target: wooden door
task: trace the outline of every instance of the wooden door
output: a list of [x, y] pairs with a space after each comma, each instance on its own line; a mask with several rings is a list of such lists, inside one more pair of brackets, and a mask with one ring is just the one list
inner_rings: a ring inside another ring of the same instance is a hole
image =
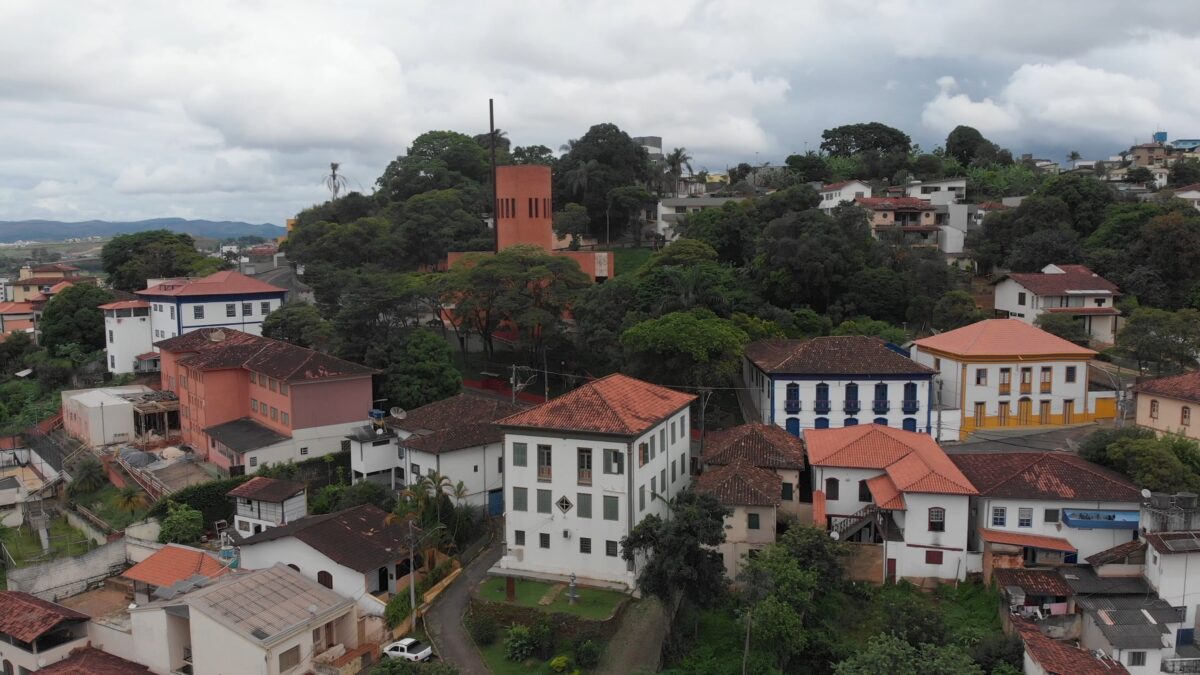
[[1031, 424], [1032, 410], [1032, 401], [1029, 399], [1021, 399], [1018, 403], [1018, 411], [1019, 425], [1023, 426], [1027, 426]]
[[894, 558], [888, 558], [886, 564], [886, 577], [885, 581], [889, 583], [894, 583], [896, 579], [897, 565], [897, 560]]
[[1051, 401], [1040, 401], [1039, 422], [1040, 424], [1047, 425], [1051, 423]]

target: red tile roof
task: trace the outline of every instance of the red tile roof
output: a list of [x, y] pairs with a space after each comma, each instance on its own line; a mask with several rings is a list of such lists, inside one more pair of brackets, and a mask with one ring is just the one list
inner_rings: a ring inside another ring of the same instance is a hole
[[160, 350], [178, 354], [192, 353], [179, 359], [180, 365], [203, 370], [241, 368], [287, 382], [315, 380], [339, 377], [363, 377], [379, 372], [374, 369], [337, 358], [327, 354], [280, 341], [254, 335], [228, 328], [204, 328], [154, 343]]
[[176, 297], [185, 296], [272, 293], [282, 293], [287, 290], [232, 270], [226, 270], [217, 272], [199, 279], [167, 280], [153, 287], [138, 291], [136, 294], [155, 297], [166, 296]]
[[124, 659], [89, 646], [84, 648], [72, 651], [68, 658], [37, 670], [38, 675], [136, 675], [144, 673], [151, 673], [148, 667]]
[[175, 544], [169, 544], [124, 572], [122, 576], [131, 580], [143, 582], [155, 587], [165, 587], [198, 575], [214, 578], [229, 572], [213, 555], [201, 550]]
[[857, 204], [868, 209], [878, 211], [908, 211], [912, 210], [921, 211], [931, 211], [936, 209], [929, 201], [913, 197], [881, 197], [877, 198], [867, 197], [855, 198]]
[[1080, 346], [1017, 319], [987, 319], [947, 332], [916, 340], [915, 344], [919, 347], [961, 357], [997, 357], [1041, 356], [1092, 357], [1097, 352]]
[[85, 621], [89, 619], [88, 615], [54, 603], [43, 600], [27, 593], [15, 591], [0, 591], [0, 632], [27, 643], [35, 641], [39, 637], [54, 629], [65, 621]]
[[1082, 315], [1115, 316], [1121, 313], [1114, 307], [1060, 307], [1058, 308], [1047, 308], [1047, 312], [1061, 314]]
[[392, 565], [408, 557], [408, 530], [400, 524], [389, 523], [389, 513], [372, 504], [366, 504], [330, 514], [309, 516], [278, 527], [271, 528], [242, 540], [242, 547], [292, 536], [337, 563], [356, 571], [373, 574], [381, 567]]
[[810, 465], [818, 466], [883, 469], [900, 492], [973, 495], [978, 492], [929, 434], [905, 431], [881, 425], [870, 424], [831, 429], [806, 429], [804, 435]]
[[106, 310], [130, 309], [139, 308], [150, 308], [150, 303], [140, 300], [124, 300], [122, 301], [113, 302], [98, 306], [99, 309]]
[[792, 374], [898, 374], [931, 375], [933, 371], [894, 351], [878, 338], [865, 336], [830, 336], [803, 340], [759, 340], [745, 345], [744, 356], [765, 373]]
[[950, 456], [951, 460], [978, 489], [981, 497], [1081, 501], [1104, 501], [1140, 503], [1140, 490], [1122, 475], [1065, 452], [1017, 452], [994, 453], [956, 453]]
[[[63, 277], [29, 277], [31, 278], [20, 279], [12, 281], [12, 285], [19, 286], [35, 286], [39, 287], [46, 286], [53, 286], [64, 281]], [[76, 282], [93, 280], [93, 277], [71, 277], [70, 281]]]
[[502, 426], [576, 431], [627, 436], [633, 436], [643, 433], [690, 404], [697, 397], [626, 376], [618, 373], [589, 382], [559, 397], [530, 409], [497, 421]]
[[0, 302], [0, 314], [19, 314], [32, 313], [33, 309], [31, 304], [27, 302]]
[[995, 568], [992, 573], [992, 577], [997, 586], [1017, 586], [1023, 589], [1027, 594], [1047, 596], [1068, 596], [1075, 595], [1074, 591], [1057, 570], [1043, 569], [1008, 568]]
[[885, 473], [867, 480], [867, 485], [874, 503], [881, 509], [894, 510], [906, 510], [906, 503], [901, 492], [889, 475]]
[[985, 542], [1035, 548], [1073, 553], [1078, 550], [1070, 542], [1062, 538], [981, 528], [980, 535]]
[[1100, 276], [1084, 265], [1056, 265], [1063, 272], [1059, 273], [1010, 273], [997, 279], [994, 284], [1006, 279], [1011, 279], [1035, 294], [1041, 296], [1064, 296], [1070, 292], [1097, 291], [1119, 294], [1119, 289], [1115, 284]]
[[305, 490], [305, 484], [299, 482], [256, 476], [229, 491], [226, 496], [276, 503], [281, 503]]
[[733, 506], [777, 506], [781, 501], [782, 479], [775, 473], [752, 465], [743, 460], [738, 460], [731, 464], [708, 469], [695, 480], [695, 489], [699, 492], [713, 494], [723, 504]]
[[1146, 542], [1135, 539], [1096, 553], [1086, 558], [1087, 563], [1095, 566], [1124, 561], [1133, 556], [1144, 558], [1144, 555], [1136, 556], [1140, 553], [1143, 553], [1146, 547]]
[[706, 465], [726, 465], [742, 459], [756, 467], [803, 470], [805, 463], [804, 441], [776, 425], [757, 423], [750, 423], [724, 430], [708, 433], [701, 462]]
[[1128, 671], [1122, 664], [1107, 657], [1097, 658], [1088, 650], [1055, 640], [1041, 633], [1036, 625], [1026, 619], [1014, 618], [1013, 623], [1021, 638], [1029, 658], [1036, 662], [1047, 675], [1129, 675]]
[[45, 272], [61, 272], [80, 271], [80, 268], [64, 263], [50, 263], [48, 264], [38, 265], [31, 268], [32, 273]]
[[822, 192], [839, 190], [851, 184], [856, 183], [867, 185], [865, 182], [858, 180], [848, 180], [846, 181], [841, 181], [822, 186], [820, 190]]
[[1172, 188], [1170, 189], [1177, 193], [1180, 192], [1200, 191], [1200, 183], [1195, 183], [1179, 187]]
[[1135, 387], [1135, 391], [1139, 394], [1146, 394], [1178, 399], [1187, 401], [1200, 402], [1200, 371], [1193, 371], [1179, 375], [1155, 378], [1140, 382]]
[[1011, 208], [1001, 202], [993, 201], [986, 201], [978, 204], [977, 208], [981, 210], [1002, 210]]
[[388, 418], [386, 423], [390, 427], [410, 432], [411, 436], [400, 441], [401, 446], [412, 449], [436, 454], [503, 441], [503, 431], [495, 421], [527, 409], [528, 405], [522, 402], [515, 404], [497, 397], [476, 393], [466, 392], [406, 412], [404, 419]]

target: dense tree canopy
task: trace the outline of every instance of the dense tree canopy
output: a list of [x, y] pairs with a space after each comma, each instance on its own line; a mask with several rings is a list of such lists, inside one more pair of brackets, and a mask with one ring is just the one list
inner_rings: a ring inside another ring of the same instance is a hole
[[101, 264], [113, 288], [126, 291], [144, 290], [147, 278], [159, 278], [189, 276], [202, 276], [220, 270], [225, 265], [222, 260], [204, 256], [196, 250], [194, 241], [190, 235], [162, 230], [156, 230], [129, 234], [119, 235], [108, 241], [101, 250]]
[[106, 342], [103, 311], [97, 307], [111, 301], [113, 297], [112, 293], [102, 288], [85, 284], [76, 284], [63, 289], [48, 302], [39, 324], [42, 344], [53, 353], [63, 346], [74, 344], [86, 351], [104, 349]]
[[826, 130], [822, 134], [821, 150], [833, 156], [848, 156], [870, 151], [882, 153], [896, 153], [907, 154], [911, 147], [911, 138], [902, 131], [877, 122], [845, 125]]
[[310, 305], [298, 303], [292, 303], [271, 312], [262, 323], [262, 336], [285, 341], [295, 345], [320, 351], [328, 351], [332, 346], [334, 335], [332, 324], [323, 317], [318, 309]]
[[376, 345], [366, 353], [366, 363], [380, 368], [377, 391], [379, 398], [386, 398], [388, 405], [411, 409], [446, 398], [458, 393], [462, 387], [462, 377], [453, 365], [450, 347], [441, 337], [426, 329], [418, 329], [407, 333], [401, 338], [395, 337], [388, 343]]
[[639, 567], [638, 584], [642, 591], [660, 598], [668, 606], [673, 606], [675, 598], [682, 595], [703, 606], [712, 606], [720, 601], [724, 584], [724, 565], [720, 552], [715, 548], [725, 541], [725, 517], [732, 512], [712, 495], [687, 489], [677, 494], [669, 503], [670, 517], [665, 520], [654, 513], [643, 518], [621, 542], [622, 556], [625, 560], [646, 559]]
[[687, 311], [679, 311], [642, 322], [626, 330], [621, 336], [620, 342], [626, 353], [626, 370], [633, 375], [660, 382], [673, 382], [679, 384], [721, 386], [738, 370], [742, 346], [748, 341], [748, 336], [732, 322], [718, 317], [705, 308]]

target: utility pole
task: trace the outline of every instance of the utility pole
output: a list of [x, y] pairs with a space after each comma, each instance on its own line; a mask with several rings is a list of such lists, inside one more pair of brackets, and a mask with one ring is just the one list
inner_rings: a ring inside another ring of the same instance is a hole
[[[942, 414], [941, 407], [942, 378], [937, 375], [934, 379], [936, 386], [935, 392], [936, 422], [936, 432], [935, 440], [940, 442], [942, 431]], [[962, 410], [959, 415], [963, 414]]]
[[511, 396], [511, 403], [515, 404], [517, 389], [517, 379], [516, 372], [517, 368], [516, 364], [512, 364], [511, 367], [510, 388]]
[[494, 118], [494, 100], [489, 97], [489, 123], [491, 143], [491, 171], [492, 193], [493, 222], [494, 238], [494, 251], [499, 253], [499, 222], [497, 198], [497, 187], [496, 183], [497, 175], [496, 150], [497, 139]]

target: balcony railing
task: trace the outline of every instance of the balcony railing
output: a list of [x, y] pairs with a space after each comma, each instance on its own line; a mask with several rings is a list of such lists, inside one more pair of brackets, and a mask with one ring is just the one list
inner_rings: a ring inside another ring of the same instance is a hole
[[1161, 661], [1160, 671], [1166, 673], [1200, 673], [1200, 658], [1166, 658]]
[[861, 402], [857, 399], [853, 399], [849, 400], [846, 400], [844, 404], [844, 411], [849, 414], [853, 414], [858, 413], [861, 409]]
[[578, 485], [592, 485], [592, 469], [578, 469]]
[[538, 480], [543, 482], [547, 482], [551, 480], [552, 476], [552, 467], [539, 465], [537, 471], [538, 469]]
[[831, 408], [831, 402], [828, 400], [818, 400], [814, 402], [814, 409], [816, 413], [821, 414], [826, 414], [830, 412]]
[[801, 403], [799, 399], [785, 399], [785, 412], [791, 414], [797, 413], [801, 411]]
[[1040, 385], [1040, 393], [1047, 394], [1052, 392], [1052, 383], [1048, 382], [1042, 382]]
[[902, 410], [904, 414], [914, 414], [920, 409], [919, 401], [914, 399], [905, 399], [902, 403]]
[[1004, 395], [1011, 394], [1011, 383], [999, 383], [999, 394]]
[[890, 404], [888, 400], [883, 400], [877, 399], [873, 401], [873, 411], [877, 414], [882, 414], [887, 412], [890, 408]]
[[1020, 384], [1020, 394], [1030, 394], [1032, 391], [1032, 383], [1026, 383], [1024, 382]]

